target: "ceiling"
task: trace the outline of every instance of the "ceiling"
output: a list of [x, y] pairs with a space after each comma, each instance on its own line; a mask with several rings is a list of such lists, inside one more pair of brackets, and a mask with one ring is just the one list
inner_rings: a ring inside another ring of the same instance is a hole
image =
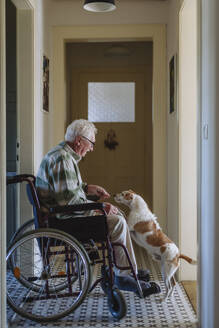
[[[146, 2], [150, 1], [150, 2], [165, 1], [169, 1], [167, 0], [115, 0], [115, 3], [118, 5], [119, 2], [133, 2], [133, 3], [137, 1], [140, 2]], [[66, 1], [77, 2], [81, 2], [84, 0], [53, 0], [56, 1]]]

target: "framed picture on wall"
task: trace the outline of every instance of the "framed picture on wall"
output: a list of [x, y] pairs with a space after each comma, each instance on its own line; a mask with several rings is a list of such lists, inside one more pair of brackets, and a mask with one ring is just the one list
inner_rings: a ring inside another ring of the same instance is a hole
[[176, 55], [173, 55], [169, 63], [169, 112], [170, 114], [176, 111]]
[[47, 112], [49, 112], [49, 60], [44, 54], [43, 59], [43, 109]]

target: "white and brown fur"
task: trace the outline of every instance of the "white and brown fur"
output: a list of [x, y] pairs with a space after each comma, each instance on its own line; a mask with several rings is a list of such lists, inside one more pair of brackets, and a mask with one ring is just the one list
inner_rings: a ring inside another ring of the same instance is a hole
[[198, 263], [185, 255], [181, 254], [178, 248], [162, 231], [155, 215], [150, 210], [147, 204], [142, 197], [131, 190], [127, 190], [115, 195], [114, 199], [118, 203], [122, 203], [130, 208], [130, 212], [127, 218], [127, 223], [132, 237], [136, 243], [147, 250], [151, 255], [154, 260], [161, 262], [161, 269], [166, 288], [166, 297], [171, 295], [176, 284], [174, 275], [179, 267], [179, 258], [186, 260], [189, 264], [194, 264]]

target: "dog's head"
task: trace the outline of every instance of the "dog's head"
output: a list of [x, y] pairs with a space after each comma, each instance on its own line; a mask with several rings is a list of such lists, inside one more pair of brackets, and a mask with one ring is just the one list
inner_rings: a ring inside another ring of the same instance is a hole
[[130, 205], [135, 197], [136, 194], [131, 190], [127, 190], [129, 191], [124, 191], [115, 195], [114, 198], [114, 199], [117, 203], [121, 203], [127, 206], [131, 206]]

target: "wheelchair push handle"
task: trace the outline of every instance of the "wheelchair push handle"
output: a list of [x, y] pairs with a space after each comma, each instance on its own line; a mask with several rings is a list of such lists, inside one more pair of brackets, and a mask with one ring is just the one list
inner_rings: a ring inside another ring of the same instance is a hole
[[19, 175], [16, 175], [11, 177], [7, 177], [7, 185], [17, 183], [21, 183], [25, 181], [27, 182], [31, 182], [29, 181], [32, 180], [34, 184], [35, 182], [35, 176], [31, 174], [23, 174]]

